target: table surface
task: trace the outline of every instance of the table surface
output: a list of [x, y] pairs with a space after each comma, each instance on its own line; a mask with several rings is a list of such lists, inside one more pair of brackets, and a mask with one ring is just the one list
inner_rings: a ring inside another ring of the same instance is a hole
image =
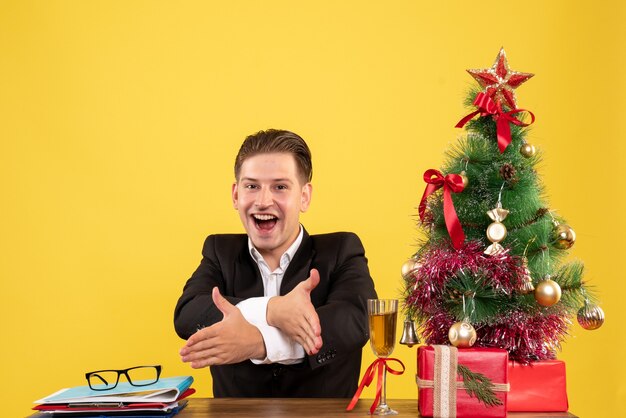
[[[218, 398], [190, 398], [188, 405], [175, 418], [223, 417], [228, 418], [274, 418], [286, 417], [361, 418], [370, 417], [369, 410], [372, 399], [361, 399], [351, 412], [344, 411], [350, 400], [346, 399], [310, 398]], [[389, 405], [398, 412], [400, 417], [418, 417], [417, 408], [417, 401], [413, 399], [393, 399], [388, 401]], [[561, 413], [521, 413], [517, 412], [507, 414], [510, 418], [553, 417], [562, 417], [577, 418], [573, 414], [565, 412]]]

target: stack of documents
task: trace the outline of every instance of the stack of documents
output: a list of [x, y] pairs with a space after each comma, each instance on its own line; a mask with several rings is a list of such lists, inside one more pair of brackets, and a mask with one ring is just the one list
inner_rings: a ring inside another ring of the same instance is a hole
[[63, 389], [42, 399], [34, 402], [38, 404], [33, 409], [39, 412], [31, 417], [36, 418], [79, 417], [130, 417], [134, 418], [147, 417], [156, 417], [163, 418], [172, 417], [184, 407], [187, 402], [186, 398], [196, 391], [190, 387], [193, 382], [193, 376], [181, 376], [180, 377], [162, 378], [154, 384], [139, 387], [133, 386], [126, 382], [120, 382], [114, 389], [103, 391], [95, 391], [86, 386]]

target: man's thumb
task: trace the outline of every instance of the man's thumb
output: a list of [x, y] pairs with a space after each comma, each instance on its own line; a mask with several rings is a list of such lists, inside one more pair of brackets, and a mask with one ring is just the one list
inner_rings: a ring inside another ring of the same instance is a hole
[[212, 298], [215, 305], [224, 315], [226, 317], [233, 309], [237, 309], [233, 305], [220, 294], [218, 287], [214, 287], [212, 291]]
[[319, 283], [320, 279], [319, 273], [317, 269], [311, 269], [309, 278], [307, 279], [309, 283], [308, 284], [307, 289], [310, 293]]

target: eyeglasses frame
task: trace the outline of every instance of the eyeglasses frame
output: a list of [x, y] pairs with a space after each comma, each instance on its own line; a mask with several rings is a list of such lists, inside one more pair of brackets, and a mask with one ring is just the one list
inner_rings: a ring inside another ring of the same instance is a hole
[[[148, 386], [158, 382], [161, 373], [162, 367], [161, 365], [147, 365], [143, 366], [137, 366], [125, 369], [116, 370], [114, 369], [107, 369], [94, 371], [86, 373], [85, 376], [86, 379], [90, 388], [95, 391], [106, 391], [114, 389], [118, 385], [121, 374], [122, 375], [126, 376], [128, 383], [133, 386], [138, 387]], [[128, 373], [130, 371], [139, 368], [152, 368], [156, 369], [157, 374], [156, 379], [152, 382], [144, 384], [138, 384], [133, 382], [130, 377]], [[110, 387], [104, 388], [94, 388], [91, 384], [90, 377], [95, 375], [106, 383], [108, 382], [97, 374], [103, 372], [116, 372], [117, 374], [116, 380], [114, 385]]]

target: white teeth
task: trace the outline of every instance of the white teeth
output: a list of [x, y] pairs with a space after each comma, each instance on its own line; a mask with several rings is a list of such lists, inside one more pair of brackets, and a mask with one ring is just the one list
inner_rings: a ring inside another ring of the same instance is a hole
[[253, 217], [258, 220], [266, 221], [269, 220], [276, 219], [276, 216], [267, 214], [254, 214]]

